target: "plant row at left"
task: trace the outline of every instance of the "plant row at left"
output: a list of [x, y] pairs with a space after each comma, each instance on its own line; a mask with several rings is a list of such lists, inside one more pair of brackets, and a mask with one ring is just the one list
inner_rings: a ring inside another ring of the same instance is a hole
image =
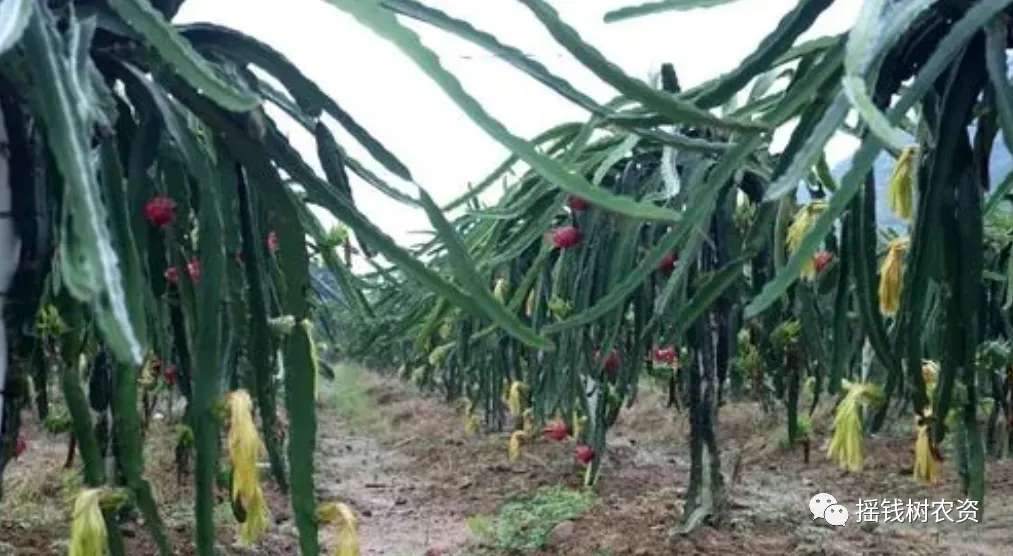
[[[80, 455], [83, 488], [75, 498], [70, 536], [72, 555], [125, 554], [118, 521], [138, 513], [161, 555], [175, 553], [145, 469], [145, 444], [154, 407], [183, 400], [176, 437], [177, 469], [192, 473], [197, 554], [212, 556], [217, 538], [214, 508], [218, 492], [228, 492], [244, 541], [260, 539], [270, 522], [257, 460], [266, 452], [273, 483], [289, 497], [302, 555], [319, 554], [318, 529], [327, 522], [340, 524], [339, 552], [358, 553], [355, 517], [347, 506], [331, 500], [317, 500], [313, 481], [319, 360], [313, 329], [331, 330], [316, 308], [334, 279], [342, 290], [352, 273], [335, 254], [337, 246], [350, 250], [346, 229], [325, 230], [307, 207], [307, 201], [329, 210], [384, 251], [394, 245], [354, 207], [345, 170], [353, 165], [323, 122], [325, 114], [334, 117], [386, 164], [401, 164], [285, 58], [263, 43], [228, 28], [204, 24], [180, 26], [169, 24], [181, 2], [122, 0], [48, 3], [25, 0], [0, 0], [0, 267], [0, 472], [32, 443], [21, 428], [22, 413], [32, 405], [41, 421], [50, 420], [52, 387], [60, 390], [73, 453]], [[326, 179], [317, 176], [263, 109], [266, 104], [300, 106], [324, 162]], [[253, 63], [279, 80], [285, 91], [268, 84], [251, 71]]]

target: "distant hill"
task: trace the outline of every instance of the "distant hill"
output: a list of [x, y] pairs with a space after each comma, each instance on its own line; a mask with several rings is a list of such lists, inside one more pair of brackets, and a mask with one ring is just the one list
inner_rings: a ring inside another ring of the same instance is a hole
[[[886, 191], [888, 180], [894, 165], [894, 159], [888, 154], [884, 152], [875, 161], [873, 169], [877, 186], [877, 220], [881, 226], [896, 227], [903, 227], [903, 223], [894, 216], [886, 201]], [[1013, 162], [1000, 131], [997, 137], [992, 150], [990, 162], [990, 190], [1013, 170]], [[838, 181], [851, 166], [851, 159], [849, 158], [836, 165], [830, 172]], [[808, 196], [806, 189], [802, 187], [798, 198], [804, 201]], [[968, 130], [973, 133], [973, 127]]]

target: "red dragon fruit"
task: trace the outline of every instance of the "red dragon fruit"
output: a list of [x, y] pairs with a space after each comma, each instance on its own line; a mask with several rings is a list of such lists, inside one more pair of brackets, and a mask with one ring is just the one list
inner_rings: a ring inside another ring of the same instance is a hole
[[675, 253], [667, 253], [659, 263], [658, 268], [659, 271], [666, 276], [671, 275], [674, 270], [675, 265], [678, 260], [678, 255]]
[[569, 196], [567, 200], [567, 204], [571, 210], [575, 213], [579, 213], [586, 212], [590, 207], [590, 203], [586, 200], [580, 197], [574, 196]]
[[566, 249], [574, 247], [580, 244], [582, 237], [580, 229], [574, 226], [566, 226], [554, 230], [552, 234], [552, 240], [555, 247], [562, 249]]
[[570, 435], [566, 424], [560, 421], [554, 421], [547, 423], [542, 433], [547, 437], [558, 442], [565, 440]]
[[814, 255], [813, 259], [815, 270], [820, 273], [833, 259], [833, 255], [830, 251], [823, 250]]

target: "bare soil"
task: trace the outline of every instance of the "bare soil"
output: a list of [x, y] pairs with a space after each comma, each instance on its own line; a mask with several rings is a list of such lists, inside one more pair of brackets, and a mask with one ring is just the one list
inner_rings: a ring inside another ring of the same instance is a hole
[[[814, 418], [809, 463], [804, 461], [804, 448], [785, 449], [783, 421], [764, 414], [756, 404], [738, 403], [721, 407], [719, 433], [730, 504], [720, 521], [671, 540], [667, 531], [679, 523], [689, 471], [687, 416], [665, 406], [660, 396], [646, 390], [634, 407], [623, 411], [610, 439], [596, 504], [573, 524], [573, 532], [534, 554], [644, 556], [676, 554], [827, 555], [1006, 555], [1013, 542], [1013, 460], [988, 462], [985, 517], [982, 523], [894, 523], [858, 523], [853, 510], [860, 499], [956, 501], [963, 499], [959, 479], [949, 466], [938, 486], [923, 486], [912, 480], [913, 438], [903, 427], [866, 440], [867, 467], [861, 473], [845, 473], [824, 458], [831, 408], [821, 408]], [[519, 461], [507, 460], [508, 433], [487, 433], [465, 439], [458, 411], [439, 400], [421, 395], [409, 386], [371, 375], [363, 375], [358, 384], [342, 382], [368, 403], [352, 412], [328, 401], [321, 403], [317, 465], [318, 499], [344, 501], [358, 513], [362, 554], [396, 556], [498, 554], [467, 528], [469, 516], [493, 514], [506, 498], [556, 484], [580, 487], [583, 472], [573, 460], [573, 441], [558, 443], [539, 438], [524, 444]], [[18, 555], [66, 554], [68, 494], [74, 492], [73, 473], [63, 472], [66, 438], [49, 435], [28, 422], [29, 450], [7, 469], [5, 500], [0, 508], [0, 556], [4, 556], [4, 543]], [[150, 431], [146, 474], [152, 482], [179, 554], [192, 555], [192, 486], [176, 484], [170, 425], [161, 420]], [[267, 555], [297, 554], [296, 534], [286, 499], [271, 485], [267, 490], [275, 525], [255, 550], [234, 545], [235, 526], [225, 504], [219, 520], [222, 554]], [[807, 502], [819, 491], [832, 494], [853, 513], [846, 527], [833, 527], [811, 516]], [[143, 526], [133, 523], [122, 525], [129, 556], [156, 554]], [[323, 546], [332, 546], [331, 530], [321, 533]]]

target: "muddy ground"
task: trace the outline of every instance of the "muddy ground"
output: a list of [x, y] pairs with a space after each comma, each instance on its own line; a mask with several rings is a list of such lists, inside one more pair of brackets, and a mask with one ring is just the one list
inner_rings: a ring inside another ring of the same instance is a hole
[[[804, 447], [786, 448], [782, 421], [764, 414], [756, 404], [734, 403], [721, 408], [719, 436], [730, 501], [722, 520], [670, 541], [668, 531], [680, 521], [689, 468], [686, 415], [664, 407], [663, 398], [646, 386], [636, 405], [622, 413], [611, 438], [596, 498], [563, 520], [552, 508], [516, 506], [553, 532], [534, 541], [533, 555], [646, 556], [674, 554], [831, 555], [1006, 555], [1013, 541], [1013, 461], [988, 462], [985, 519], [980, 523], [960, 522], [956, 506], [962, 498], [958, 477], [948, 468], [939, 486], [921, 486], [912, 480], [913, 443], [910, 429], [900, 424], [894, 430], [866, 440], [867, 465], [863, 473], [846, 474], [824, 458], [830, 420], [830, 407], [819, 410], [814, 418], [810, 462], [804, 462]], [[555, 443], [541, 438], [525, 444], [519, 461], [507, 461], [507, 433], [465, 438], [458, 411], [405, 385], [345, 367], [341, 390], [328, 389], [321, 401], [316, 483], [319, 499], [344, 501], [358, 513], [362, 555], [411, 556], [435, 555], [502, 556], [513, 554], [519, 538], [532, 540], [525, 526], [504, 529], [503, 504], [560, 485], [577, 490], [583, 478], [574, 461], [572, 442]], [[27, 452], [7, 469], [5, 498], [0, 507], [0, 556], [66, 554], [68, 497], [76, 490], [76, 473], [62, 470], [66, 452], [66, 438], [47, 434], [29, 419]], [[146, 473], [154, 487], [179, 555], [192, 555], [192, 486], [177, 483], [172, 454], [172, 424], [166, 420], [154, 422], [148, 443]], [[274, 523], [268, 536], [254, 549], [235, 544], [235, 525], [224, 497], [218, 513], [221, 554], [278, 555], [297, 554], [296, 532], [284, 497], [274, 487], [267, 487]], [[952, 521], [888, 523], [858, 523], [855, 511], [859, 499], [953, 502]], [[807, 502], [819, 491], [832, 494], [853, 513], [846, 527], [833, 527], [812, 517]], [[122, 525], [129, 555], [156, 554], [141, 524]], [[333, 533], [325, 529], [321, 535], [325, 547], [333, 545]]]

